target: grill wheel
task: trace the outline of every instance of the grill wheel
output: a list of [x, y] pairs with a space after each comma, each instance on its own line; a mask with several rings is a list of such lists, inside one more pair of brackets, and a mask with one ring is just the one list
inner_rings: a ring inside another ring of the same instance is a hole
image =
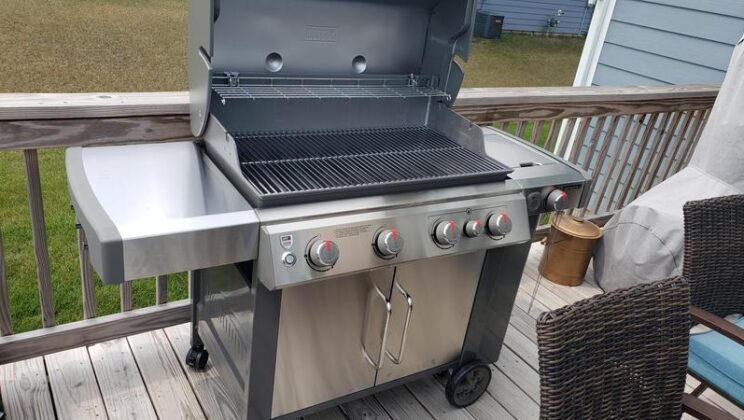
[[448, 381], [445, 390], [446, 396], [449, 403], [456, 407], [461, 408], [469, 406], [479, 399], [482, 394], [486, 391], [491, 380], [492, 373], [488, 365], [482, 361], [476, 360], [470, 362], [455, 369]]

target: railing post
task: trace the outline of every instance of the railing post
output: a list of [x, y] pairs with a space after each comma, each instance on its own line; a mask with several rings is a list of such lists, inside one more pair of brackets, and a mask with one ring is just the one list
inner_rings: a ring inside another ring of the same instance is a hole
[[4, 336], [13, 334], [12, 329], [10, 311], [10, 307], [5, 268], [4, 252], [3, 247], [2, 231], [0, 231], [0, 335]]
[[77, 227], [78, 247], [80, 264], [82, 293], [83, 310], [84, 318], [88, 319], [96, 317], [96, 298], [90, 261], [88, 246], [86, 237], [82, 228], [79, 224]]
[[55, 316], [52, 297], [51, 279], [45, 221], [37, 151], [33, 149], [25, 149], [23, 153], [26, 172], [28, 196], [34, 245], [37, 267], [38, 284], [41, 306], [42, 323], [44, 327], [55, 326]]

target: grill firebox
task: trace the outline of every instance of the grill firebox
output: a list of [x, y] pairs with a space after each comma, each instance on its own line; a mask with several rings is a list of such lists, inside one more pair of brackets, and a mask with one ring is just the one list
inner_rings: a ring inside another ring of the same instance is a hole
[[252, 204], [263, 207], [371, 194], [381, 192], [390, 193], [475, 183], [503, 181], [511, 170], [501, 163], [473, 152], [428, 127], [381, 128], [235, 136], [242, 173], [253, 188]]

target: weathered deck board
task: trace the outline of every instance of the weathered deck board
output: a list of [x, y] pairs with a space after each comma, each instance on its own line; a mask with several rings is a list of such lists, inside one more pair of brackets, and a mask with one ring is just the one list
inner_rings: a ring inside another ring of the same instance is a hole
[[138, 368], [126, 339], [118, 339], [94, 345], [88, 348], [91, 359], [108, 415], [110, 419], [158, 419]]
[[[235, 406], [210, 361], [206, 370], [199, 372], [185, 366], [183, 356], [189, 347], [190, 329], [187, 323], [162, 330], [157, 330], [92, 346], [87, 349], [83, 347], [38, 358], [0, 366], [0, 391], [9, 418], [49, 419], [58, 418], [130, 418], [136, 416], [140, 418], [188, 418], [237, 419]], [[531, 312], [525, 312], [535, 283], [534, 275], [540, 255], [533, 251], [519, 290], [500, 358], [492, 367], [493, 380], [487, 392], [476, 403], [465, 409], [455, 409], [447, 403], [444, 392], [447, 377], [438, 375], [303, 417], [307, 420], [437, 419], [474, 420], [533, 419], [539, 415], [539, 383], [535, 320], [540, 312], [561, 302], [575, 301], [585, 294], [592, 295], [601, 292], [592, 282], [570, 290], [543, 279]], [[743, 419], [744, 412], [709, 389], [701, 398]], [[687, 384], [688, 391], [698, 383], [690, 377]]]
[[91, 362], [87, 348], [81, 347], [44, 356], [48, 376], [57, 416], [62, 419], [94, 419], [103, 420], [108, 419], [105, 406]]
[[423, 405], [421, 405], [405, 386], [401, 386], [376, 394], [375, 397], [379, 403], [383, 406], [389, 415], [395, 420], [412, 419], [431, 419], [433, 418]]
[[369, 396], [348, 403], [342, 404], [340, 408], [345, 416], [353, 420], [380, 420], [391, 419], [390, 415], [385, 410], [373, 396]]
[[54, 410], [46, 375], [45, 365], [42, 357], [35, 358], [0, 366], [0, 393], [8, 419], [55, 419]]
[[230, 420], [239, 418], [238, 413], [235, 409], [235, 405], [213, 367], [211, 359], [208, 361], [206, 369], [202, 371], [196, 371], [186, 365], [184, 357], [190, 347], [190, 325], [182, 324], [164, 330], [181, 366], [185, 372], [192, 387], [205, 413], [213, 420], [219, 419]]
[[492, 371], [492, 379], [487, 390], [495, 399], [501, 403], [512, 416], [519, 420], [528, 420], [537, 419], [539, 415], [539, 406], [530, 397], [502, 372], [493, 366]]
[[346, 417], [342, 411], [339, 407], [335, 407], [313, 414], [301, 417], [305, 420], [346, 420]]
[[501, 351], [499, 359], [495, 364], [496, 367], [516, 384], [521, 389], [537, 403], [540, 401], [540, 384], [538, 372], [521, 358], [507, 346], [504, 346]]
[[450, 420], [472, 420], [475, 418], [466, 410], [458, 409], [449, 404], [444, 393], [444, 388], [433, 376], [405, 385], [414, 396], [427, 410], [435, 419]]
[[201, 408], [188, 380], [163, 330], [158, 330], [132, 336], [127, 338], [156, 412], [160, 418], [201, 419], [205, 418]]

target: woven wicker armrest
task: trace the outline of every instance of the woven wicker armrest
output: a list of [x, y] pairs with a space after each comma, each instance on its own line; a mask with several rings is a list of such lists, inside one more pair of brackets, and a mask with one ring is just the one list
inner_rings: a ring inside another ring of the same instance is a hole
[[690, 306], [690, 313], [692, 321], [706, 326], [735, 341], [744, 347], [744, 329], [713, 314], [695, 306]]
[[631, 418], [678, 419], [682, 412], [682, 400], [686, 377], [690, 321], [689, 314], [689, 287], [684, 278], [675, 278], [615, 291], [593, 297], [559, 309], [541, 314], [537, 321], [541, 399], [541, 419], [592, 418]]

